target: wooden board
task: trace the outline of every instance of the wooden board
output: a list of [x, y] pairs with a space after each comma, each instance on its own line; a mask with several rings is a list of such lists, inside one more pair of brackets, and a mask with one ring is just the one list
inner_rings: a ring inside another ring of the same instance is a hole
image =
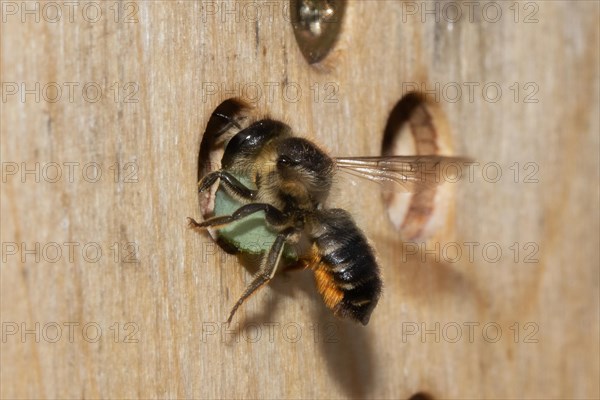
[[[599, 3], [591, 1], [505, 2], [489, 3], [365, 1], [348, 3], [338, 44], [321, 69], [308, 65], [298, 49], [288, 16], [288, 2], [246, 3], [149, 1], [63, 4], [2, 2], [1, 47], [1, 159], [2, 325], [1, 398], [349, 398], [408, 398], [418, 392], [437, 398], [599, 398], [599, 91]], [[197, 156], [202, 133], [213, 110], [228, 97], [254, 98], [257, 111], [285, 121], [300, 133], [339, 155], [378, 155], [390, 110], [414, 86], [428, 91], [447, 119], [455, 153], [471, 156], [481, 163], [472, 176], [455, 185], [447, 222], [429, 241], [402, 243], [388, 218], [378, 189], [351, 189], [347, 206], [377, 248], [386, 289], [367, 327], [335, 319], [320, 301], [308, 270], [280, 275], [241, 309], [229, 330], [222, 322], [253, 273], [214, 245], [210, 238], [187, 229], [186, 216], [200, 217], [196, 188]]]

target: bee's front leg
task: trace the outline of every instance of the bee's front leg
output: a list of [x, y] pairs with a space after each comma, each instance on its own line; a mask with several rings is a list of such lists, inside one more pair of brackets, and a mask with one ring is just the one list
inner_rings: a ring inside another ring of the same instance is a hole
[[204, 228], [221, 226], [229, 224], [257, 212], [264, 211], [268, 223], [274, 226], [279, 226], [283, 225], [288, 221], [288, 217], [283, 213], [272, 205], [264, 203], [251, 203], [243, 206], [236, 210], [232, 215], [218, 216], [208, 219], [200, 223], [191, 218], [188, 217], [190, 227], [197, 228]]
[[224, 188], [229, 192], [246, 200], [251, 200], [255, 198], [257, 194], [257, 190], [253, 190], [243, 185], [240, 181], [227, 171], [220, 170], [214, 171], [204, 176], [198, 184], [200, 193], [208, 189], [220, 178]]

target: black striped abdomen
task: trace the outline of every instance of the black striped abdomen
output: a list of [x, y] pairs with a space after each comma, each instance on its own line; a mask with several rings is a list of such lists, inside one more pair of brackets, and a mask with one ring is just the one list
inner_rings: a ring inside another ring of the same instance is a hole
[[318, 265], [314, 266], [318, 289], [327, 304], [337, 316], [352, 318], [366, 325], [381, 293], [382, 283], [379, 270], [373, 250], [362, 232], [356, 225], [350, 214], [342, 208], [316, 211], [315, 215], [319, 221], [321, 227], [314, 233], [313, 238], [318, 254]]

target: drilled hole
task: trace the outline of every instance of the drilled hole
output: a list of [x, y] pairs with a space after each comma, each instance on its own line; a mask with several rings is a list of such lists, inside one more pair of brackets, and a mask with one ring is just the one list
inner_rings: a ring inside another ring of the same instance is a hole
[[[222, 102], [213, 112], [210, 117], [201, 141], [198, 158], [198, 168], [197, 181], [207, 174], [221, 168], [221, 160], [224, 152], [227, 139], [239, 130], [238, 126], [243, 127], [247, 126], [250, 122], [251, 114], [251, 107], [241, 100], [233, 98]], [[214, 212], [216, 188], [214, 186], [211, 190], [199, 195], [200, 207], [203, 218], [206, 219], [212, 216]], [[209, 229], [209, 233], [224, 250], [230, 253], [238, 252], [236, 248], [219, 239], [213, 229]]]
[[346, 2], [342, 0], [290, 0], [290, 8], [291, 20], [297, 42], [302, 53], [309, 64], [315, 64], [324, 60], [336, 43], [341, 29], [341, 23], [345, 12]]
[[221, 103], [213, 112], [210, 117], [203, 135], [200, 147], [198, 162], [198, 180], [207, 173], [213, 170], [215, 165], [220, 166], [220, 160], [225, 146], [220, 146], [215, 143], [217, 137], [230, 127], [232, 119], [238, 123], [243, 123], [250, 108], [247, 104], [238, 99], [228, 99]]
[[[446, 121], [441, 110], [424, 96], [418, 93], [409, 93], [398, 102], [390, 114], [386, 127], [382, 147], [383, 156], [402, 155], [451, 155], [450, 139]], [[394, 226], [398, 229], [403, 240], [414, 240], [431, 236], [443, 223], [446, 217], [449, 192], [447, 185], [442, 185], [416, 191], [412, 193], [385, 192], [384, 197], [388, 210], [388, 215]]]
[[[221, 169], [222, 159], [230, 139], [256, 121], [257, 115], [251, 107], [239, 99], [229, 99], [218, 106], [210, 117], [200, 146], [198, 168], [198, 178], [199, 182], [206, 174]], [[208, 228], [210, 235], [222, 249], [231, 254], [245, 253], [250, 254], [259, 254], [268, 249], [268, 245], [274, 242], [276, 235], [265, 223], [264, 213], [260, 212], [245, 217], [241, 220], [216, 228]], [[210, 189], [199, 194], [201, 211], [204, 220], [214, 216], [231, 215], [244, 204], [239, 199], [220, 188], [220, 184], [214, 183]], [[249, 172], [245, 174], [228, 170], [231, 174], [245, 186], [251, 189], [256, 189]], [[286, 247], [283, 256], [289, 260], [295, 260], [296, 256], [294, 250]]]
[[425, 392], [418, 392], [414, 394], [407, 400], [434, 400], [434, 397], [431, 395]]

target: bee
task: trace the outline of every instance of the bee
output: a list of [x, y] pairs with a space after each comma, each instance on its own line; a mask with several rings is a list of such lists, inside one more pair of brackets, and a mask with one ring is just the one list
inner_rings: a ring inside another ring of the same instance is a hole
[[[221, 169], [206, 174], [199, 182], [199, 192], [206, 192], [219, 181], [217, 193], [227, 194], [241, 206], [226, 215], [218, 215], [200, 222], [189, 217], [189, 227], [201, 229], [215, 228], [226, 237], [225, 228], [258, 214], [274, 238], [262, 256], [259, 271], [231, 310], [227, 321], [228, 325], [238, 309], [249, 296], [271, 281], [280, 266], [290, 259], [297, 259], [297, 266], [313, 270], [317, 289], [327, 306], [337, 317], [348, 318], [366, 325], [381, 295], [383, 286], [380, 271], [373, 248], [349, 212], [339, 208], [327, 208], [326, 204], [336, 172], [342, 171], [377, 182], [392, 182], [409, 191], [435, 183], [431, 178], [439, 164], [457, 159], [452, 157], [432, 156], [354, 157], [331, 157], [311, 141], [293, 135], [292, 129], [282, 122], [264, 118], [240, 130], [227, 142], [221, 162]], [[229, 125], [237, 125], [233, 120]]]

